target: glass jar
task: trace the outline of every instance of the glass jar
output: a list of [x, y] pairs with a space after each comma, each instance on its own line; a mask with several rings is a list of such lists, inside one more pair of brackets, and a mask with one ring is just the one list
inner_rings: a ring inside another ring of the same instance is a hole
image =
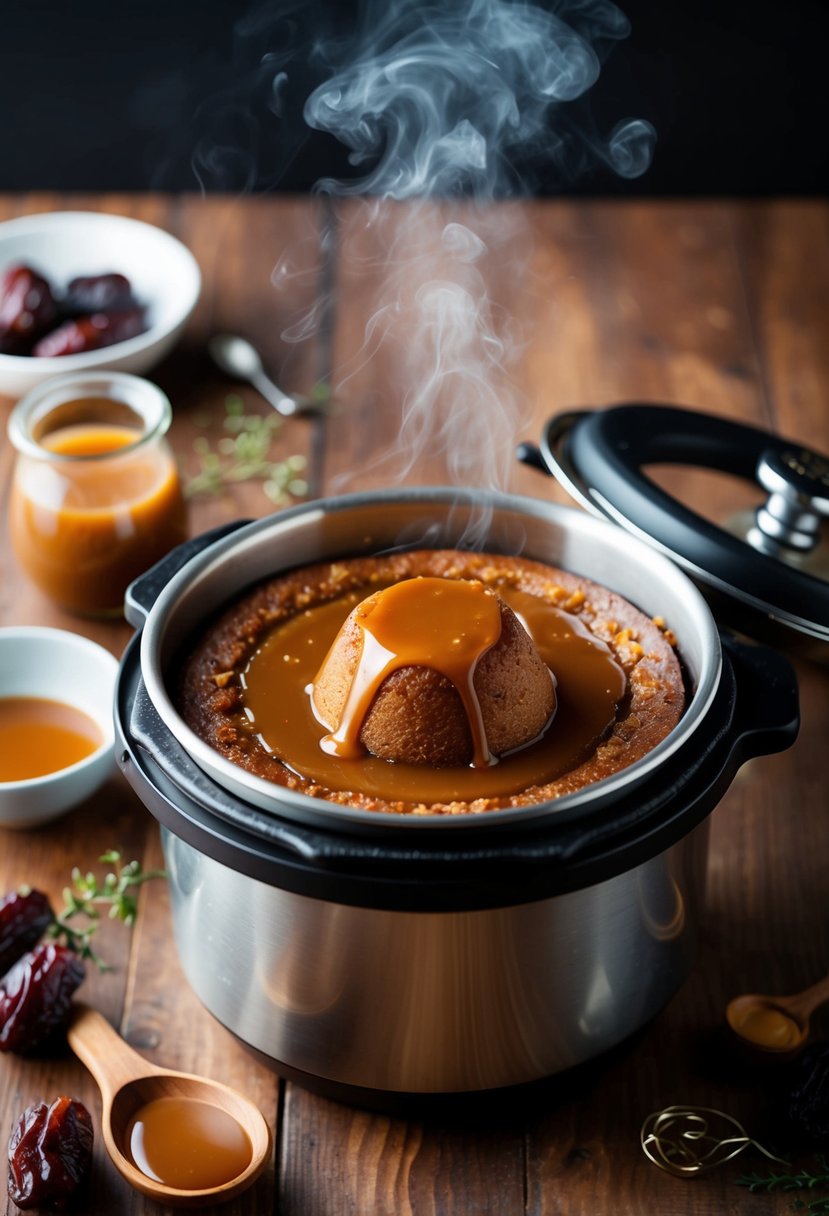
[[17, 452], [10, 499], [10, 527], [12, 546], [19, 564], [48, 597], [71, 612], [94, 616], [117, 616], [122, 612], [124, 592], [129, 583], [187, 536], [186, 512], [174, 459], [165, 438], [172, 416], [170, 402], [157, 386], [132, 374], [104, 372], [70, 374], [45, 381], [17, 403], [9, 419], [8, 434]]

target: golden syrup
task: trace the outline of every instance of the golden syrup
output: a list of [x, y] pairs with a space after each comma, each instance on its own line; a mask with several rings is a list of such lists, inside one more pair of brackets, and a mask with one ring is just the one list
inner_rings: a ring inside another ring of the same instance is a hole
[[770, 1005], [759, 1004], [746, 1009], [735, 1023], [734, 1027], [742, 1037], [759, 1046], [774, 1049], [779, 1049], [796, 1046], [800, 1041], [802, 1034], [798, 1024], [783, 1010]]
[[252, 1147], [246, 1131], [232, 1115], [217, 1106], [200, 1100], [177, 1096], [154, 1099], [141, 1107], [130, 1120], [125, 1137], [128, 1155], [139, 1170], [149, 1178], [175, 1189], [198, 1191], [226, 1185], [242, 1174], [252, 1160]]
[[0, 697], [0, 782], [8, 782], [40, 777], [73, 765], [91, 755], [103, 742], [102, 733], [94, 721], [82, 711], [64, 703], [42, 697]]
[[[9, 513], [12, 544], [19, 562], [39, 587], [55, 602], [72, 611], [90, 615], [111, 615], [120, 612], [126, 585], [187, 537], [185, 509], [175, 462], [165, 444], [143, 442], [139, 428], [119, 424], [83, 423], [59, 428], [39, 440], [45, 459], [19, 457], [13, 479]], [[69, 403], [73, 406], [96, 405], [96, 399]]]

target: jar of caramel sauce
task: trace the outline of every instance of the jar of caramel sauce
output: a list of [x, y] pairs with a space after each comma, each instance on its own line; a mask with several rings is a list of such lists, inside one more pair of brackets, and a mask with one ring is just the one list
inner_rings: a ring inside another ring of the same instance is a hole
[[74, 613], [100, 617], [120, 615], [126, 586], [186, 536], [186, 512], [175, 463], [165, 437], [173, 415], [169, 400], [154, 383], [124, 373], [98, 372], [65, 375], [42, 383], [16, 405], [9, 420], [9, 437], [17, 452], [10, 497], [9, 517], [12, 548], [21, 567], [51, 600]]

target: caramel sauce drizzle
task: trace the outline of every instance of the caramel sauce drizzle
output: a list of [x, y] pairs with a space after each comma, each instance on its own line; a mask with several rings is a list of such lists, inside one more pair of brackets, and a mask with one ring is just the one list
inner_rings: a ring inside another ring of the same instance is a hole
[[279, 784], [290, 771], [329, 790], [355, 790], [394, 803], [440, 803], [481, 798], [503, 799], [528, 787], [552, 781], [585, 761], [612, 726], [627, 687], [626, 674], [611, 651], [576, 616], [520, 589], [500, 586], [496, 590], [524, 623], [538, 650], [558, 681], [555, 725], [536, 742], [500, 758], [498, 764], [476, 769], [471, 765], [433, 769], [423, 765], [392, 764], [365, 753], [348, 760], [321, 750], [320, 739], [334, 724], [322, 725], [314, 714], [309, 690], [346, 616], [370, 590], [363, 588], [302, 610], [273, 629], [255, 651], [239, 676], [243, 702], [235, 721], [248, 746], [261, 750], [269, 778]]
[[345, 759], [355, 759], [365, 754], [359, 738], [366, 714], [381, 684], [397, 669], [413, 666], [436, 670], [453, 684], [461, 700], [471, 731], [473, 747], [472, 767], [484, 768], [497, 762], [488, 746], [480, 704], [474, 686], [475, 669], [482, 656], [498, 641], [501, 631], [500, 611], [496, 594], [479, 582], [420, 577], [395, 584], [361, 602], [354, 615], [362, 635], [361, 652], [338, 727], [320, 741], [324, 752]]

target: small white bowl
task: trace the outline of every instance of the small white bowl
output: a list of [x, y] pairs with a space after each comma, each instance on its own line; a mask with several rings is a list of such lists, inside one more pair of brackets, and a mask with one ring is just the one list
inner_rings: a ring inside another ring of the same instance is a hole
[[202, 278], [195, 258], [181, 242], [162, 229], [128, 217], [99, 212], [54, 212], [26, 216], [0, 223], [0, 275], [10, 264], [28, 264], [47, 278], [59, 292], [74, 276], [121, 272], [130, 280], [136, 299], [147, 307], [148, 328], [143, 334], [97, 350], [79, 354], [45, 358], [0, 353], [0, 394], [18, 397], [48, 377], [75, 371], [114, 369], [143, 374], [156, 365], [173, 346], [198, 301]]
[[0, 783], [0, 827], [25, 828], [53, 820], [91, 796], [113, 770], [113, 700], [118, 667], [116, 659], [102, 647], [79, 635], [66, 631], [43, 627], [14, 626], [0, 629], [0, 697], [37, 697], [65, 703], [82, 711], [92, 719], [101, 732], [102, 743], [92, 754], [77, 763], [40, 777]]

